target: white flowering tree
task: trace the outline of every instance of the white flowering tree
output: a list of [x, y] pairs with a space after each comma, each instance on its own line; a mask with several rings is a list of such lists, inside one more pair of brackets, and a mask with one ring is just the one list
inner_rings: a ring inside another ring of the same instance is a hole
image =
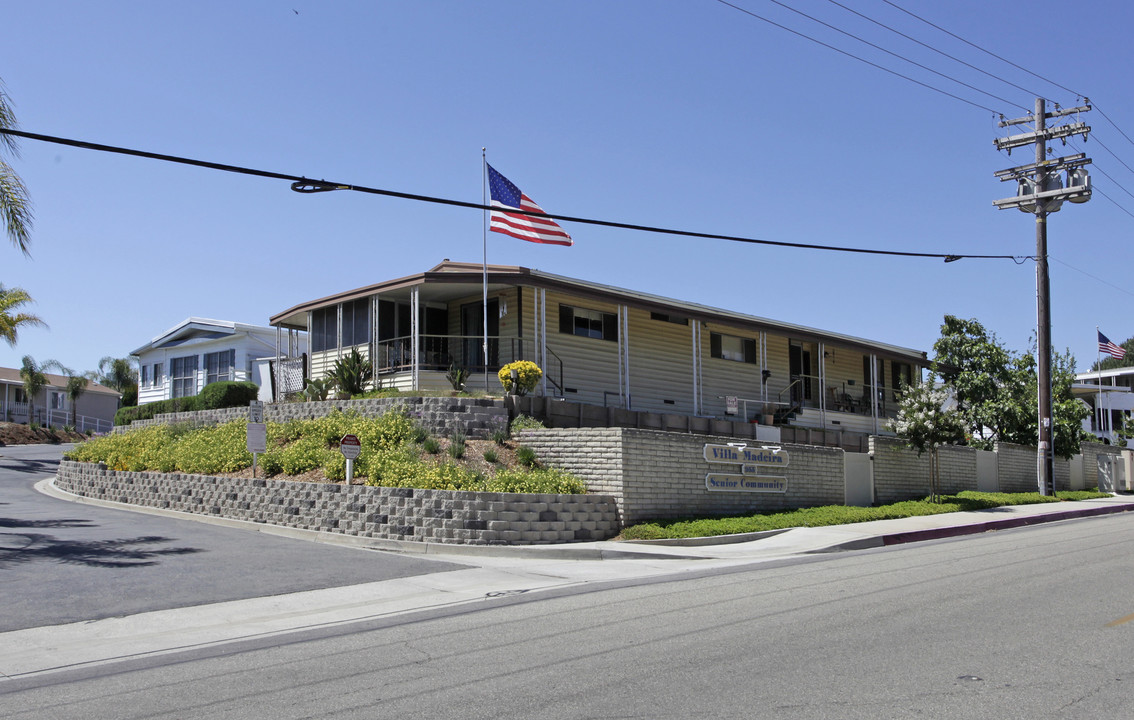
[[909, 446], [918, 452], [919, 457], [928, 452], [930, 456], [930, 500], [937, 503], [940, 494], [938, 448], [944, 444], [954, 444], [964, 441], [966, 423], [956, 409], [946, 407], [950, 399], [946, 387], [936, 385], [935, 376], [931, 375], [925, 383], [905, 388], [896, 418], [889, 423], [890, 429]]

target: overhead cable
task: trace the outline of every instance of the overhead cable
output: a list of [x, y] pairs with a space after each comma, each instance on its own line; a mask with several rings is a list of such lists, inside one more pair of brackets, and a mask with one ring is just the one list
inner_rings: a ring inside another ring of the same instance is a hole
[[882, 71], [916, 84], [930, 90], [991, 113], [998, 115], [998, 111], [954, 94], [891, 69], [883, 66], [783, 25], [725, 0], [717, 0], [719, 3], [781, 29], [863, 63]]
[[[306, 193], [336, 190], [347, 190], [430, 203], [488, 211], [492, 210], [491, 206], [479, 203], [456, 200], [330, 181], [187, 158], [16, 130], [0, 128], [0, 134], [97, 151], [114, 153], [266, 178], [291, 181], [293, 190]], [[522, 214], [592, 225], [687, 237], [721, 240], [769, 246], [888, 256], [934, 258], [943, 259], [949, 262], [961, 259], [1008, 259], [1018, 263], [1031, 257], [1027, 256], [997, 255], [966, 255], [955, 253], [931, 253], [859, 248], [803, 243], [796, 243], [673, 229], [553, 214], [509, 209], [511, 213]]]

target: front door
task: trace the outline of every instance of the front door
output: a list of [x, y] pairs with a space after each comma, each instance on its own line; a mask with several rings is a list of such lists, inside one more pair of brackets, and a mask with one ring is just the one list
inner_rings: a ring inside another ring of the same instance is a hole
[[812, 361], [812, 353], [810, 349], [799, 343], [792, 342], [789, 347], [789, 370], [791, 386], [791, 399], [794, 405], [802, 405], [803, 401], [810, 401], [813, 397], [811, 373]]
[[[481, 370], [486, 366], [483, 349], [484, 325], [484, 311], [482, 302], [461, 305], [462, 364], [467, 368]], [[499, 330], [499, 300], [494, 298], [489, 300], [487, 306], [489, 367], [498, 366]]]

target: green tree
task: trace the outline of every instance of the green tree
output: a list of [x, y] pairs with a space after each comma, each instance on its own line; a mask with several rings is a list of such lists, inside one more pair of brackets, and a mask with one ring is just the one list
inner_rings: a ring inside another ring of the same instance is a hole
[[36, 362], [32, 356], [26, 354], [22, 359], [22, 365], [19, 372], [27, 398], [28, 406], [28, 416], [29, 424], [34, 422], [35, 414], [34, 402], [36, 397], [48, 384], [48, 380], [42, 366]]
[[98, 383], [122, 393], [121, 406], [128, 407], [137, 405], [138, 381], [138, 372], [134, 365], [135, 361], [130, 358], [115, 358], [108, 355], [100, 359], [97, 374], [93, 377]]
[[[1033, 446], [1038, 442], [1037, 369], [1034, 346], [1029, 353], [1019, 354], [1006, 348], [975, 319], [965, 320], [946, 315], [941, 330], [941, 336], [934, 346], [934, 366], [957, 403], [958, 411], [965, 424], [968, 444], [983, 449], [991, 449], [997, 440]], [[1078, 452], [1083, 433], [1081, 423], [1089, 412], [1085, 405], [1071, 396], [1075, 367], [1074, 357], [1068, 352], [1054, 352], [1051, 363], [1055, 455], [1067, 458]]]
[[[32, 222], [32, 215], [29, 195], [22, 181], [9, 164], [0, 155], [0, 217], [4, 222], [9, 239], [25, 255], [29, 254], [30, 238], [30, 229]], [[17, 124], [10, 100], [4, 89], [2, 81], [0, 81], [0, 129], [16, 129]], [[14, 158], [20, 155], [14, 136], [0, 133], [0, 146], [6, 149]]]
[[44, 321], [37, 316], [20, 310], [23, 306], [33, 302], [29, 295], [20, 288], [6, 288], [0, 282], [0, 337], [7, 341], [9, 345], [14, 347], [18, 339], [18, 333], [21, 328], [35, 326], [46, 327]]
[[938, 448], [946, 444], [961, 444], [965, 439], [965, 420], [958, 410], [949, 408], [950, 393], [946, 387], [937, 385], [935, 376], [931, 374], [926, 382], [905, 388], [900, 402], [897, 416], [889, 422], [890, 429], [920, 456], [928, 452], [930, 456], [930, 497], [932, 502], [937, 502], [940, 494], [940, 478]]
[[1031, 395], [1031, 411], [1027, 410], [1028, 402], [1029, 378], [1035, 375], [1034, 359], [1014, 355], [975, 319], [965, 320], [947, 314], [941, 327], [941, 335], [934, 345], [934, 368], [956, 401], [957, 409], [965, 424], [969, 444], [982, 449], [991, 449], [997, 439], [1018, 443], [1028, 436], [1029, 423], [1035, 425], [1035, 394]]
[[65, 387], [65, 393], [68, 398], [70, 406], [70, 425], [73, 427], [77, 426], [77, 403], [80, 397], [86, 390], [90, 382], [88, 374], [79, 374], [55, 360], [44, 362], [41, 368], [45, 370], [52, 369], [56, 370], [61, 374], [68, 377]]

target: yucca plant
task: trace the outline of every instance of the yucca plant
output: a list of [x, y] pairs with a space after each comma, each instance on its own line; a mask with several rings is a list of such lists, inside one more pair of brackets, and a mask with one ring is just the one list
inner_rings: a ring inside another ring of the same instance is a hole
[[467, 380], [470, 374], [469, 370], [454, 361], [450, 366], [446, 375], [446, 378], [450, 383], [454, 391], [458, 392], [462, 391]]
[[329, 375], [336, 383], [340, 391], [350, 396], [359, 395], [365, 391], [365, 387], [373, 377], [374, 373], [372, 363], [369, 359], [363, 358], [357, 349], [352, 349], [351, 353], [346, 357], [338, 359]]

